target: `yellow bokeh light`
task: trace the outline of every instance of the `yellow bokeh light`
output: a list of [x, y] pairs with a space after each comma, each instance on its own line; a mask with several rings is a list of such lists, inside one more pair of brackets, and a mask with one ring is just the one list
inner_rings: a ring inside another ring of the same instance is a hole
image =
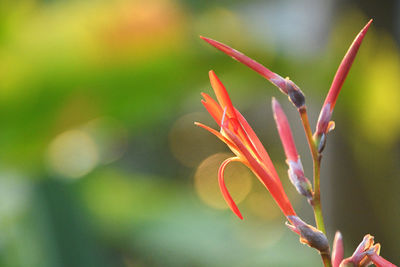
[[264, 190], [259, 192], [255, 192], [250, 195], [246, 201], [246, 205], [251, 213], [260, 218], [266, 220], [272, 220], [278, 217], [282, 214], [278, 206], [274, 200], [270, 195], [268, 191]]
[[[233, 155], [225, 153], [217, 153], [207, 158], [200, 164], [195, 173], [194, 180], [195, 190], [202, 201], [211, 207], [218, 209], [227, 209], [228, 207], [223, 198], [218, 185], [218, 169], [223, 160]], [[226, 185], [234, 200], [237, 204], [244, 200], [250, 191], [252, 186], [252, 179], [255, 178], [249, 170], [243, 164], [234, 162], [226, 168], [225, 175], [225, 179]]]
[[79, 130], [69, 130], [59, 135], [50, 143], [47, 155], [47, 163], [52, 170], [63, 177], [72, 178], [78, 178], [87, 174], [98, 164], [99, 158], [97, 146], [90, 136], [86, 132]]

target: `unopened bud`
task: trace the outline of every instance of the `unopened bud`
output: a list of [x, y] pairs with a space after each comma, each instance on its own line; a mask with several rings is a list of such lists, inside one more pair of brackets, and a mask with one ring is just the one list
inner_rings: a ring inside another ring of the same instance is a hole
[[309, 180], [305, 177], [303, 167], [300, 159], [299, 157], [297, 162], [295, 162], [287, 159], [287, 163], [289, 167], [288, 171], [288, 175], [291, 182], [295, 187], [298, 192], [299, 193], [307, 198], [309, 202], [313, 199], [313, 193], [311, 184]]
[[286, 216], [291, 223], [286, 225], [293, 231], [300, 235], [300, 242], [318, 250], [322, 254], [329, 254], [329, 244], [327, 239], [324, 233], [312, 226], [307, 224], [298, 217], [296, 216]]
[[344, 253], [343, 239], [341, 233], [338, 231], [337, 231], [334, 238], [333, 244], [331, 262], [332, 260], [332, 267], [339, 267], [339, 266], [343, 259]]

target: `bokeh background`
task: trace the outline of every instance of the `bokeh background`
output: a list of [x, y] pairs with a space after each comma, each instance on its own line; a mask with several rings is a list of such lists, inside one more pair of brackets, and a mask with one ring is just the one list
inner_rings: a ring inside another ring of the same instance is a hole
[[227, 87], [235, 104], [245, 115], [267, 148], [296, 209], [306, 221], [313, 223], [312, 211], [287, 181], [284, 156], [274, 124], [270, 104], [272, 96], [278, 97], [289, 117], [307, 174], [311, 176], [311, 161], [296, 112], [280, 92], [260, 76], [202, 42], [197, 36], [202, 35], [222, 41], [244, 52], [283, 76], [290, 76], [305, 92], [313, 127], [335, 71], [350, 43], [369, 18], [375, 19], [366, 37], [341, 94], [334, 115], [337, 129], [330, 135], [323, 160], [322, 185], [323, 205], [330, 241], [338, 228], [342, 231], [348, 256], [367, 232], [373, 234], [382, 245], [382, 255], [396, 263], [400, 262], [399, 244], [400, 234], [400, 112], [399, 1], [290, 0], [274, 1], [145, 0], [131, 1], [1, 0], [0, 5], [0, 266], [100, 266], [321, 266], [317, 252], [299, 244], [298, 238], [285, 227], [283, 217], [267, 192], [245, 167], [234, 163], [227, 170], [227, 183], [246, 219], [240, 222], [227, 208], [217, 187], [217, 167], [230, 152], [215, 138], [193, 124], [193, 120], [215, 125], [200, 103], [200, 91], [212, 93], [207, 76], [208, 69], [215, 70]]

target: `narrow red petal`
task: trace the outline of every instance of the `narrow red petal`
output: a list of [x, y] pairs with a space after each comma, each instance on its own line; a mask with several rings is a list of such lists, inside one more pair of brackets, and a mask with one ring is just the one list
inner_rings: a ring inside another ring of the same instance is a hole
[[[272, 162], [266, 150], [259, 139], [254, 131], [248, 123], [242, 114], [236, 109], [236, 114], [239, 121], [239, 122], [243, 128], [249, 138], [260, 156], [260, 159], [266, 166], [271, 172], [274, 178], [278, 177], [278, 175]], [[276, 179], [278, 183], [280, 183], [280, 179]]]
[[209, 71], [209, 76], [211, 84], [219, 103], [222, 108], [222, 109], [227, 108], [227, 114], [229, 118], [236, 118], [236, 117], [232, 103], [230, 98], [225, 88], [225, 87], [213, 71], [211, 71], [213, 70]]
[[397, 267], [397, 266], [383, 258], [375, 253], [371, 254], [372, 255], [367, 254], [368, 256], [377, 267]]
[[336, 73], [327, 96], [324, 103], [324, 107], [327, 103], [331, 103], [331, 112], [335, 105], [337, 98], [350, 69], [358, 51], [364, 37], [368, 31], [369, 27], [373, 20], [371, 19], [364, 27], [359, 33], [354, 40], [346, 54], [343, 59]]
[[295, 145], [294, 141], [288, 120], [280, 105], [276, 99], [272, 97], [272, 105], [274, 116], [279, 134], [287, 159], [293, 161], [293, 162], [297, 162], [298, 158], [298, 154]]
[[296, 214], [285, 192], [281, 183], [276, 181], [277, 178], [273, 177], [271, 170], [267, 169], [255, 158], [248, 149], [236, 135], [227, 128], [222, 128], [232, 142], [236, 145], [240, 153], [246, 158], [251, 170], [255, 174], [268, 190], [286, 217], [287, 216], [292, 215], [296, 215]]
[[224, 198], [226, 202], [230, 208], [239, 218], [243, 220], [243, 217], [240, 212], [237, 206], [233, 200], [226, 187], [224, 180], [224, 172], [227, 165], [231, 162], [236, 161], [240, 161], [240, 159], [236, 157], [232, 157], [225, 160], [221, 165], [218, 172], [218, 178], [220, 189]]
[[333, 243], [332, 256], [332, 267], [339, 267], [339, 266], [342, 261], [344, 256], [344, 252], [343, 239], [341, 234], [338, 230], [335, 235]]
[[204, 100], [201, 101], [204, 106], [206, 109], [217, 123], [219, 126], [221, 123], [221, 122], [223, 111], [219, 104], [215, 101], [212, 97], [205, 93], [200, 94], [203, 96]]
[[226, 54], [257, 72], [276, 86], [285, 93], [287, 94], [286, 87], [286, 82], [284, 78], [277, 74], [271, 71], [263, 65], [248, 57], [242, 53], [224, 44], [209, 38], [204, 37], [200, 36], [206, 42], [215, 47]]

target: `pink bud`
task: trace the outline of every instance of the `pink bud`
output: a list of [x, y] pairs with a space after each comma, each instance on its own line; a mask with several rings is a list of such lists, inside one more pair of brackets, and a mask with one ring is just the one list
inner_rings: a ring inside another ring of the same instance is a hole
[[316, 135], [319, 136], [327, 132], [327, 127], [339, 94], [345, 80], [348, 74], [350, 69], [359, 49], [364, 38], [373, 20], [371, 19], [358, 34], [351, 45], [343, 59], [336, 73], [324, 103], [321, 110], [317, 124]]
[[297, 162], [298, 158], [298, 154], [295, 145], [294, 141], [288, 120], [279, 103], [275, 98], [272, 98], [272, 107], [274, 115], [275, 120], [279, 134], [287, 159], [288, 160], [292, 161]]
[[344, 255], [344, 249], [342, 236], [340, 232], [338, 231], [337, 231], [333, 242], [332, 257], [332, 266], [335, 267], [339, 267], [340, 264], [343, 259]]
[[303, 166], [302, 166], [300, 158], [296, 149], [294, 141], [288, 120], [279, 103], [275, 98], [272, 98], [272, 105], [274, 116], [279, 134], [285, 153], [287, 159], [286, 161], [289, 167], [288, 174], [290, 180], [300, 194], [307, 197], [308, 200], [311, 201], [313, 197], [312, 188], [311, 184], [304, 174]]
[[335, 105], [337, 98], [350, 69], [360, 47], [364, 37], [368, 30], [370, 25], [373, 20], [371, 19], [358, 34], [351, 45], [343, 59], [336, 73], [327, 96], [324, 103], [324, 106], [329, 103], [331, 104], [331, 112]]

